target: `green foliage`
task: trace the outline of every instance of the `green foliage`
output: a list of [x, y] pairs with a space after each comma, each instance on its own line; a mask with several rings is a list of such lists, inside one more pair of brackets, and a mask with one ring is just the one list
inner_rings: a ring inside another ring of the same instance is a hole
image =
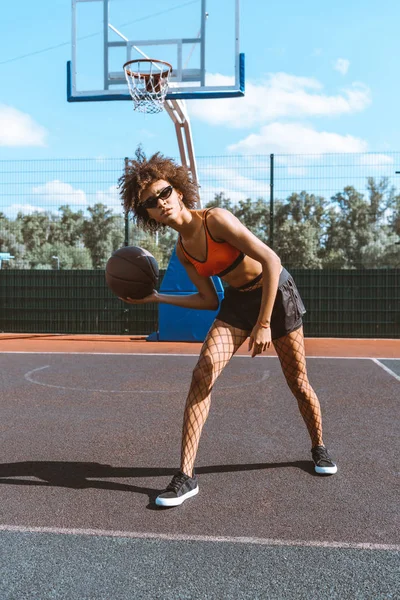
[[70, 246], [74, 246], [78, 244], [82, 236], [85, 219], [83, 211], [79, 210], [75, 214], [68, 205], [62, 205], [59, 210], [61, 217], [57, 222], [56, 229], [58, 236], [63, 239], [64, 244]]
[[326, 211], [327, 203], [323, 197], [313, 195], [303, 191], [299, 193], [293, 193], [285, 202], [277, 200], [274, 217], [274, 249], [280, 257], [283, 264], [292, 268], [322, 268], [321, 247], [321, 234], [325, 230], [327, 223]]
[[124, 225], [122, 217], [113, 215], [112, 211], [108, 209], [104, 204], [99, 203], [87, 209], [91, 218], [83, 223], [82, 234], [84, 244], [91, 254], [92, 262], [94, 268], [104, 268], [109, 257], [116, 248], [123, 246], [124, 236]]
[[321, 250], [322, 264], [323, 268], [363, 268], [396, 267], [399, 263], [397, 248], [395, 243], [398, 239], [399, 230], [397, 231], [400, 200], [400, 196], [395, 194], [394, 188], [389, 186], [388, 178], [382, 178], [378, 183], [372, 178], [368, 178], [368, 198], [349, 185], [331, 199], [333, 203], [328, 212], [328, 220], [326, 230], [325, 242]]
[[280, 258], [283, 265], [292, 268], [305, 268], [312, 269], [321, 268], [322, 264], [322, 260], [319, 256], [319, 240], [318, 231], [311, 222], [307, 222], [295, 223], [294, 221], [287, 220], [278, 231], [276, 237], [276, 245], [274, 245], [274, 249]]
[[269, 220], [269, 210], [266, 202], [262, 197], [253, 202], [250, 198], [244, 200], [240, 200], [237, 205], [233, 204], [230, 199], [225, 197], [225, 195], [222, 191], [220, 194], [216, 194], [214, 200], [207, 204], [205, 208], [217, 207], [226, 209], [230, 211], [258, 237], [263, 241], [267, 243]]
[[261, 240], [266, 243], [268, 242], [269, 218], [269, 209], [265, 200], [260, 198], [253, 202], [250, 198], [239, 201], [239, 202], [234, 211], [235, 216], [243, 223]]
[[222, 192], [218, 194], [215, 194], [214, 200], [210, 202], [206, 205], [206, 208], [217, 207], [226, 209], [232, 212], [234, 212], [234, 206], [229, 198], [226, 198], [224, 192]]
[[[287, 199], [275, 199], [273, 229], [273, 247], [286, 267], [301, 268], [400, 268], [400, 196], [385, 177], [378, 181], [370, 177], [367, 181], [367, 194], [362, 194], [349, 185], [328, 200], [305, 191], [292, 193]], [[114, 250], [124, 245], [125, 225], [122, 215], [116, 215], [102, 203], [88, 208], [89, 217], [81, 210], [74, 212], [69, 205], [62, 205], [57, 214], [37, 211], [29, 215], [18, 214], [13, 221], [0, 212], [0, 252], [10, 252], [15, 258], [9, 263], [4, 263], [3, 268], [48, 269], [78, 269], [103, 268]], [[270, 205], [264, 198], [244, 198], [235, 203], [221, 191], [206, 207], [217, 206], [229, 210], [262, 241], [271, 244]], [[177, 232], [167, 228], [155, 235], [141, 231], [130, 223], [129, 244], [144, 246], [155, 256], [161, 269], [166, 267], [177, 241]]]

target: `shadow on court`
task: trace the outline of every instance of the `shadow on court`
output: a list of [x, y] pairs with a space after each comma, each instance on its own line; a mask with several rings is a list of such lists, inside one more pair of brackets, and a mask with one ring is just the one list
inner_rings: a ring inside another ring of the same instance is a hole
[[[149, 502], [148, 509], [164, 510], [152, 504], [162, 488], [154, 489], [108, 481], [104, 481], [100, 479], [163, 477], [169, 479], [175, 473], [177, 469], [159, 468], [118, 468], [103, 464], [93, 463], [37, 461], [39, 462], [25, 462], [5, 464], [0, 464], [0, 485], [47, 486], [77, 489], [91, 488], [101, 490], [110, 490], [147, 495]], [[317, 476], [311, 463], [304, 461], [295, 461], [293, 462], [226, 465], [205, 466], [199, 467], [195, 470], [199, 476], [203, 474], [230, 473], [295, 467], [313, 476]], [[36, 478], [32, 481], [25, 479], [25, 477]]]
[[[0, 434], [2, 454], [0, 469], [0, 598], [72, 598], [100, 600], [161, 597], [170, 599], [229, 598], [391, 598], [381, 590], [400, 590], [390, 566], [400, 549], [400, 529], [397, 486], [400, 472], [395, 458], [399, 452], [397, 415], [399, 391], [396, 362], [385, 361], [383, 366], [368, 359], [353, 360], [312, 358], [308, 360], [309, 378], [322, 404], [325, 442], [338, 463], [339, 473], [331, 478], [314, 474], [308, 434], [276, 358], [234, 357], [215, 385], [210, 415], [204, 429], [196, 464], [200, 493], [180, 507], [166, 510], [155, 506], [154, 500], [179, 466], [180, 440], [183, 408], [196, 356], [2, 354], [0, 377]], [[191, 582], [203, 582], [204, 596]], [[316, 564], [331, 565], [321, 573]]]

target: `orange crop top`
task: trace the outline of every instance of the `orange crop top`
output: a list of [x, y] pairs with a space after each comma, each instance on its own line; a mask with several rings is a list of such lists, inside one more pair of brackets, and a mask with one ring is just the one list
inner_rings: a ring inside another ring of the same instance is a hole
[[227, 242], [218, 242], [212, 236], [208, 228], [206, 219], [208, 212], [213, 209], [211, 208], [204, 211], [202, 217], [206, 240], [206, 261], [200, 261], [189, 254], [185, 249], [182, 242], [181, 236], [179, 236], [179, 245], [188, 261], [192, 263], [199, 274], [203, 276], [212, 276], [216, 275], [222, 277], [235, 268], [244, 259], [245, 254]]

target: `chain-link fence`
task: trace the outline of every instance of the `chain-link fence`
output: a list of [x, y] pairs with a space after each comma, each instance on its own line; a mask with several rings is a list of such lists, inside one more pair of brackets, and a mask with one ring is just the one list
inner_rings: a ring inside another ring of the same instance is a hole
[[[398, 268], [400, 264], [400, 173], [400, 152], [382, 153], [303, 155], [222, 156], [199, 157], [197, 161], [203, 206], [214, 204], [230, 209], [257, 235], [276, 250], [285, 266], [296, 268]], [[0, 161], [0, 254], [1, 268], [22, 269], [82, 269], [103, 268], [112, 251], [126, 243], [145, 246], [157, 257], [161, 267], [165, 267], [176, 240], [175, 232], [164, 232], [152, 237], [137, 230], [133, 222], [126, 227], [119, 197], [117, 182], [124, 169], [125, 159], [98, 158], [28, 161]]]
[[[131, 305], [120, 301], [106, 286], [103, 270], [49, 270], [0, 270], [0, 332], [17, 333], [47, 333], [148, 335], [158, 330], [158, 308], [157, 304]], [[400, 338], [400, 269], [329, 270], [295, 269], [290, 271], [294, 277], [307, 310], [303, 318], [307, 337], [394, 338]], [[161, 282], [165, 271], [160, 271]]]

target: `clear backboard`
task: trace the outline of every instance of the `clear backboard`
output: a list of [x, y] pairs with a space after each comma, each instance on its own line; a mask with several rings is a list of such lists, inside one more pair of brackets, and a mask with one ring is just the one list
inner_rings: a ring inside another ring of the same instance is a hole
[[239, 0], [154, 0], [147, 2], [140, 0], [72, 0], [72, 47], [71, 60], [67, 64], [67, 98], [69, 102], [131, 100], [124, 74], [123, 64], [130, 60], [147, 57], [168, 62], [172, 65], [172, 72], [167, 96], [167, 100], [235, 97], [244, 95], [244, 54], [240, 53], [239, 42]]

